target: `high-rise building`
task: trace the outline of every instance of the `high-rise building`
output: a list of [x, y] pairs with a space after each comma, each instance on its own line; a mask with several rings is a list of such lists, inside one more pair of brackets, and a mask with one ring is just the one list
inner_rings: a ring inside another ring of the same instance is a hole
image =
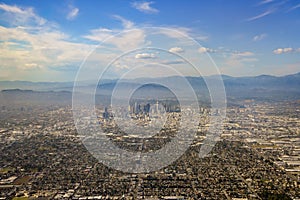
[[109, 117], [109, 114], [108, 109], [106, 106], [103, 113], [103, 118], [106, 119], [110, 118]]

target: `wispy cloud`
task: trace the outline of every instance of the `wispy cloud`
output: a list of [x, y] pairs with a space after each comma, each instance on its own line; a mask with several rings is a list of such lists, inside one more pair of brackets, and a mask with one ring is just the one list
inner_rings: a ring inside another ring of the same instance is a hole
[[[163, 29], [159, 31], [161, 34], [165, 34], [167, 36], [171, 38], [183, 38], [187, 36], [188, 36], [200, 41], [205, 41], [209, 39], [209, 36], [205, 34], [197, 32], [196, 32], [191, 28], [179, 26], [170, 26], [168, 27], [162, 27], [166, 29]], [[168, 31], [169, 28], [173, 30], [173, 31]], [[177, 31], [174, 31], [175, 29]]]
[[172, 60], [170, 61], [163, 61], [162, 64], [169, 65], [175, 65], [186, 64], [184, 60]]
[[[121, 29], [117, 29], [101, 28], [90, 30], [89, 34], [83, 36], [83, 37], [92, 41], [109, 43], [110, 44], [114, 46], [119, 50], [123, 51], [136, 48], [140, 45], [145, 43], [145, 38], [146, 36], [143, 30], [139, 28], [135, 27], [133, 22], [122, 17], [118, 15], [111, 16], [121, 22], [123, 27]], [[123, 31], [125, 31], [133, 28], [135, 28], [134, 29], [128, 32], [124, 32], [121, 34], [117, 34]], [[113, 39], [108, 40], [104, 40], [109, 38], [113, 36]]]
[[21, 7], [14, 5], [10, 5], [2, 3], [0, 5], [0, 9], [4, 11], [4, 12], [0, 17], [6, 21], [13, 25], [24, 25], [25, 23], [29, 23], [38, 25], [42, 25], [46, 23], [47, 20], [37, 15], [32, 7]]
[[143, 1], [145, 2], [134, 2], [131, 4], [133, 8], [134, 8], [142, 12], [149, 14], [157, 13], [160, 12], [156, 9], [150, 6], [155, 2], [150, 1], [152, 2]]
[[249, 51], [245, 51], [243, 52], [235, 52], [231, 55], [238, 57], [247, 57], [255, 55], [254, 54], [254, 53]]
[[264, 17], [269, 15], [275, 12], [275, 9], [270, 9], [260, 14], [253, 17], [248, 18], [247, 21], [252, 21], [257, 20]]
[[300, 3], [292, 7], [288, 10], [289, 11], [287, 12], [292, 11], [296, 9], [300, 8]]
[[[112, 36], [117, 36], [115, 35], [123, 30], [130, 29], [134, 28], [134, 22], [131, 21], [121, 16], [117, 15], [112, 15], [113, 18], [121, 22], [123, 27], [122, 29], [117, 29], [101, 28], [90, 30], [90, 34], [83, 36], [85, 38], [94, 41], [101, 42], [108, 38]], [[127, 41], [124, 41], [120, 43], [124, 43]], [[135, 42], [133, 41], [129, 40], [131, 41], [129, 42]]]
[[275, 1], [273, 0], [264, 0], [260, 2], [259, 1], [258, 5], [262, 5], [267, 4]]
[[257, 42], [258, 41], [262, 40], [267, 37], [267, 34], [263, 33], [263, 34], [256, 35], [253, 37], [253, 41]]
[[74, 7], [70, 7], [70, 11], [68, 13], [66, 18], [69, 20], [73, 20], [74, 19], [78, 16], [79, 12], [79, 8]]
[[122, 17], [118, 15], [113, 15], [113, 18], [119, 20], [122, 24], [125, 29], [130, 29], [134, 27], [134, 23], [133, 22]]
[[[0, 9], [5, 10], [3, 11], [9, 12], [21, 14], [25, 14], [28, 12], [25, 10], [20, 8], [20, 7], [8, 5], [3, 3], [1, 4], [0, 5]], [[31, 10], [32, 12], [32, 9]]]
[[93, 41], [95, 41], [100, 42], [117, 33], [118, 32], [110, 29], [104, 28], [99, 28], [97, 29], [93, 29], [89, 31], [91, 32], [87, 35], [85, 35], [82, 37]]
[[226, 65], [232, 67], [244, 67], [247, 62], [247, 66], [250, 63], [256, 62], [259, 60], [253, 56], [255, 56], [256, 55], [252, 52], [248, 51], [243, 51], [245, 52], [234, 52], [230, 53], [230, 55], [225, 62]]

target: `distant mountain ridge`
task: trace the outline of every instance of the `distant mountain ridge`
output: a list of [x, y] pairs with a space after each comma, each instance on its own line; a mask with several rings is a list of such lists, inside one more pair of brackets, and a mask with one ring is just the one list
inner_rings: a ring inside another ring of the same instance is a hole
[[[249, 85], [266, 86], [266, 85], [273, 86], [281, 86], [294, 85], [299, 86], [300, 82], [300, 72], [298, 73], [289, 75], [281, 76], [264, 75], [254, 76], [236, 77], [225, 75], [221, 75], [225, 85], [237, 85], [241, 86], [245, 85]], [[74, 82], [41, 82], [19, 81], [0, 81], [0, 90], [15, 89], [27, 90], [44, 91], [48, 91], [71, 90], [73, 86]], [[163, 80], [171, 82], [175, 82], [178, 76], [169, 76], [171, 77], [148, 78], [126, 79], [121, 82], [132, 83], [138, 82], [141, 79], [148, 81], [155, 80], [159, 80], [159, 81]], [[186, 76], [187, 80], [192, 83], [205, 84], [203, 77], [198, 77]], [[103, 81], [101, 81], [101, 86], [105, 85], [108, 87], [114, 86], [118, 81], [114, 79], [109, 80], [108, 78]], [[86, 87], [90, 85], [88, 81], [83, 81], [78, 84]], [[215, 75], [210, 76], [205, 76], [205, 79], [212, 79], [220, 76]]]
[[[273, 100], [279, 100], [300, 99], [300, 71], [299, 73], [283, 76], [278, 76], [264, 75], [249, 77], [235, 77], [224, 75], [222, 77], [228, 99], [243, 99], [248, 98], [252, 99]], [[162, 88], [151, 85], [152, 82], [156, 82], [175, 85], [178, 91], [185, 92], [186, 90], [183, 85], [178, 84], [178, 80], [183, 77], [173, 76], [168, 77], [152, 78], [127, 79], [119, 81], [115, 80], [103, 80], [97, 87], [97, 94], [99, 95], [110, 96], [117, 83], [119, 89], [124, 91], [124, 95], [127, 95], [128, 88], [138, 85], [141, 82], [149, 82], [149, 85], [144, 89], [144, 93], [140, 92], [140, 97], [161, 94], [163, 93]], [[61, 91], [68, 92], [72, 92], [73, 88], [73, 82], [41, 82], [11, 81], [0, 81], [0, 89], [4, 92], [22, 92], [19, 90], [46, 91], [56, 92]], [[209, 98], [208, 88], [206, 87], [205, 80], [206, 79], [214, 80], [217, 76], [200, 77], [193, 77], [189, 76], [185, 77], [199, 97], [205, 99]], [[87, 82], [80, 82], [79, 85], [84, 90], [87, 88], [95, 88], [95, 86]]]

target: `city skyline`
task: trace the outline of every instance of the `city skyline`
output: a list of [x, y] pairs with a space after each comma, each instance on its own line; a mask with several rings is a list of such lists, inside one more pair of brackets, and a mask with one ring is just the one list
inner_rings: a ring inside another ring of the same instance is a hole
[[[120, 32], [135, 29], [137, 34], [118, 40], [114, 43], [116, 52], [128, 44], [133, 48], [139, 44], [147, 42], [143, 27], [155, 27], [175, 29], [193, 38], [202, 46], [198, 50], [199, 55], [209, 53], [222, 74], [234, 76], [254, 76], [262, 74], [278, 75], [278, 76], [300, 72], [300, 42], [298, 38], [300, 20], [300, 4], [296, 1], [284, 1], [268, 0], [245, 2], [222, 1], [220, 0], [204, 2], [192, 1], [188, 3], [180, 1], [165, 2], [153, 1], [125, 1], [93, 2], [89, 4], [83, 1], [44, 1], [42, 5], [36, 1], [4, 1], [0, 4], [1, 50], [0, 59], [2, 59], [0, 80], [53, 81], [73, 81], [79, 67], [87, 55], [104, 39]], [[188, 51], [177, 44], [170, 48], [166, 46], [166, 50], [177, 53]], [[134, 62], [147, 58], [152, 59], [156, 57], [152, 53], [136, 55]], [[211, 75], [209, 69], [202, 75]], [[120, 70], [126, 70], [126, 66], [119, 66]], [[126, 43], [121, 42], [125, 39]]]

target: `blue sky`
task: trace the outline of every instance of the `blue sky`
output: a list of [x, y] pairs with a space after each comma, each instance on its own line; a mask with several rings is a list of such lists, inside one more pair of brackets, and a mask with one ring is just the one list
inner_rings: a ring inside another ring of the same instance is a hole
[[[87, 55], [104, 39], [121, 31], [133, 29], [141, 30], [145, 27], [155, 26], [175, 29], [195, 39], [202, 47], [197, 50], [198, 54], [209, 53], [219, 69], [220, 73], [235, 76], [250, 76], [263, 74], [282, 75], [300, 72], [300, 0], [271, 0], [243, 1], [223, 0], [201, 1], [184, 1], [180, 0], [166, 1], [127, 1], [123, 0], [101, 1], [59, 1], [47, 0], [43, 1], [31, 0], [20, 0], [18, 1], [1, 1], [0, 6], [0, 43], [1, 47], [0, 54], [1, 63], [0, 68], [0, 80], [58, 81], [70, 81], [74, 80], [77, 70]], [[135, 43], [146, 42], [146, 33], [140, 30], [134, 37], [128, 36], [119, 39], [119, 43], [126, 42], [136, 48]], [[216, 71], [204, 70], [203, 75], [209, 75]], [[178, 52], [182, 46], [174, 43], [173, 51], [177, 48]], [[113, 43], [114, 49], [123, 47], [122, 45]], [[141, 53], [136, 58], [144, 59], [146, 54]], [[130, 67], [123, 65], [122, 70], [126, 70]], [[117, 54], [118, 50], [112, 53], [110, 58]], [[153, 53], [148, 53], [150, 58], [154, 58]], [[115, 75], [121, 71], [114, 71], [111, 76]], [[164, 46], [162, 39], [160, 46]], [[190, 71], [187, 75], [194, 75]], [[169, 46], [167, 50], [173, 49]]]

